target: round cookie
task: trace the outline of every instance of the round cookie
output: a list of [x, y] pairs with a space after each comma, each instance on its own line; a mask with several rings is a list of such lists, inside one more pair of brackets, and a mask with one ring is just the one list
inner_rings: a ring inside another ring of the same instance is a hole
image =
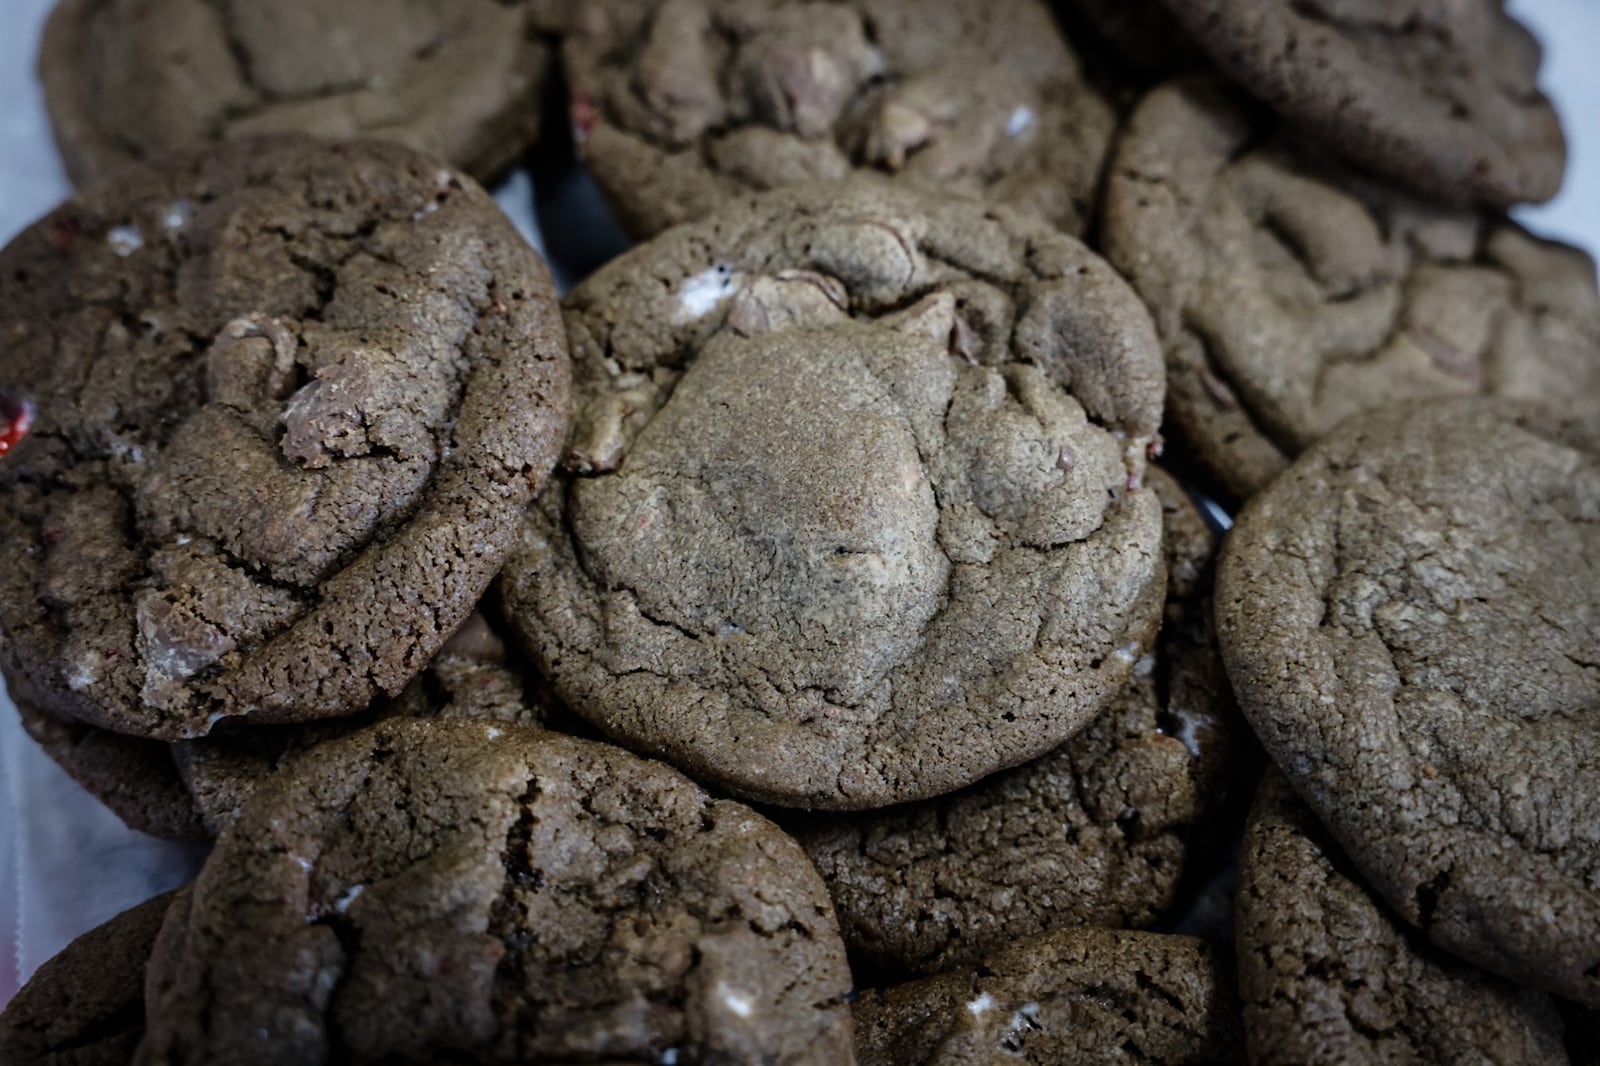
[[1149, 484], [1163, 503], [1168, 580], [1166, 621], [1152, 652], [1136, 665], [1134, 677], [1106, 711], [1059, 749], [1029, 764], [997, 774], [954, 794], [887, 810], [800, 820], [788, 826], [815, 863], [834, 900], [845, 941], [855, 957], [929, 973], [973, 961], [1012, 942], [1056, 927], [1081, 924], [1119, 928], [1151, 925], [1173, 902], [1181, 877], [1193, 874], [1192, 852], [1203, 849], [1232, 775], [1236, 719], [1210, 625], [1210, 562], [1217, 541], [1171, 476], [1152, 467]]
[[856, 0], [822, 3], [805, 0], [585, 0], [571, 18], [562, 47], [579, 153], [625, 227], [639, 238], [708, 214], [734, 195], [812, 180], [841, 178], [855, 169], [883, 170], [922, 187], [971, 195], [1033, 211], [1075, 235], [1086, 230], [1116, 118], [1110, 104], [1084, 80], [1078, 62], [1040, 0], [950, 0], [932, 6], [915, 0]]
[[144, 971], [169, 905], [186, 890], [158, 895], [78, 937], [37, 970], [0, 1013], [0, 1061], [10, 1066], [127, 1066], [144, 1031]]
[[1357, 164], [1433, 198], [1456, 203], [1479, 202], [1495, 208], [1551, 199], [1560, 187], [1566, 158], [1565, 140], [1553, 105], [1536, 87], [1541, 50], [1536, 39], [1505, 11], [1503, 0], [1386, 0], [1376, 3], [1347, 0], [1163, 0], [1178, 22], [1228, 75], [1297, 126]]
[[1038, 1064], [1188, 1064], [1237, 1062], [1240, 1057], [1239, 1011], [1230, 976], [1207, 944], [1191, 937], [1081, 927], [1020, 942], [977, 965], [883, 990], [865, 992], [853, 1006], [858, 1060], [862, 1066], [946, 1066], [1015, 1061]]
[[260, 787], [221, 836], [186, 905], [169, 913], [150, 964], [147, 1035], [138, 1055], [141, 1063], [211, 1062], [225, 1050], [235, 1062], [418, 1061], [850, 1061], [849, 974], [825, 890], [794, 841], [744, 806], [710, 798], [680, 774], [612, 747], [511, 724], [395, 719], [311, 751]]
[[0, 535], [13, 562], [0, 570], [0, 667], [41, 711], [163, 741], [202, 735], [226, 716], [278, 723], [357, 712], [380, 692], [397, 693], [468, 615], [512, 546], [521, 514], [555, 460], [567, 421], [569, 370], [558, 312], [545, 267], [479, 186], [401, 145], [328, 143], [286, 138], [239, 144], [223, 155], [181, 157], [87, 190], [26, 230], [0, 254], [1, 391], [29, 403], [29, 431], [0, 461]]
[[1562, 1020], [1548, 996], [1502, 982], [1435, 951], [1392, 917], [1347, 869], [1347, 862], [1278, 772], [1270, 771], [1257, 796], [1242, 848], [1237, 909], [1239, 982], [1246, 1044], [1253, 1063], [1339, 1064], [1357, 1062], [1492, 1062], [1503, 1065], [1565, 1062]]
[[1353, 419], [1306, 453], [1239, 515], [1219, 563], [1216, 606], [1221, 650], [1242, 709], [1271, 755], [1379, 895], [1436, 944], [1478, 966], [1592, 1005], [1600, 1003], [1600, 667], [1600, 425], [1564, 424], [1537, 409], [1452, 399], [1391, 407]]
[[169, 744], [128, 736], [46, 714], [19, 697], [15, 702], [24, 730], [67, 775], [98, 799], [132, 829], [173, 840], [198, 840], [210, 835], [179, 772]]
[[1154, 634], [1162, 604], [1159, 501], [1138, 487], [1159, 420], [1162, 380], [1149, 318], [1120, 277], [1078, 242], [1020, 214], [860, 176], [737, 200], [709, 219], [678, 228], [616, 260], [572, 292], [563, 306], [574, 353], [576, 406], [563, 477], [539, 498], [499, 586], [508, 618], [563, 702], [611, 736], [741, 796], [786, 806], [858, 809], [938, 795], [1049, 751], [1085, 725], [1121, 691]]
[[83, 186], [121, 165], [261, 135], [295, 133], [338, 139], [371, 138], [404, 142], [486, 181], [510, 165], [536, 140], [550, 48], [529, 26], [525, 3], [490, 0], [278, 0], [267, 6], [242, 0], [61, 0], [47, 23], [37, 67], [56, 140], [72, 181]]
[[1148, 95], [1130, 118], [1108, 176], [1101, 236], [1108, 257], [1131, 281], [1152, 309], [1168, 362], [1170, 424], [1224, 490], [1243, 499], [1269, 481], [1297, 454], [1348, 415], [1400, 399], [1476, 393], [1529, 399], [1590, 415], [1600, 410], [1600, 304], [1593, 260], [1577, 249], [1534, 238], [1510, 221], [1476, 212], [1443, 208], [1358, 176], [1291, 139], [1281, 127], [1213, 79], [1190, 79], [1167, 84]]

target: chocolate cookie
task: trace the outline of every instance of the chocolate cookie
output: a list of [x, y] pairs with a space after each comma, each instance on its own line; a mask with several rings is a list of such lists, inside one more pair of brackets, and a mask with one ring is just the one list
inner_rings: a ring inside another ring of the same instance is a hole
[[1526, 398], [1590, 415], [1600, 410], [1600, 305], [1593, 261], [1579, 250], [1533, 238], [1513, 223], [1472, 211], [1442, 208], [1364, 179], [1289, 139], [1281, 127], [1213, 80], [1174, 82], [1149, 94], [1131, 118], [1111, 167], [1102, 232], [1108, 258], [1132, 281], [1154, 313], [1168, 361], [1171, 424], [1226, 491], [1245, 498], [1279, 472], [1293, 457], [1348, 415], [1401, 399], [1472, 393]]
[[127, 736], [44, 713], [21, 698], [14, 699], [24, 730], [70, 777], [109, 808], [130, 828], [160, 837], [177, 840], [204, 839], [208, 834], [173, 757], [169, 744]]
[[858, 1058], [864, 1066], [946, 1066], [1017, 1061], [1039, 1064], [1184, 1063], [1232, 1063], [1240, 1059], [1239, 1012], [1230, 977], [1206, 943], [1191, 937], [1087, 928], [1064, 930], [1017, 944], [978, 965], [863, 995], [854, 1006]]
[[557, 309], [544, 266], [480, 187], [434, 161], [399, 146], [274, 139], [128, 171], [64, 204], [0, 251], [1, 390], [33, 414], [28, 432], [0, 461], [0, 536], [12, 558], [0, 572], [0, 667], [41, 711], [159, 740], [199, 736], [227, 716], [274, 723], [352, 713], [403, 687], [469, 613], [512, 545], [521, 513], [555, 460], [566, 423], [569, 373]]
[[1507, 984], [1439, 953], [1396, 919], [1372, 897], [1280, 774], [1273, 770], [1262, 785], [1247, 830], [1241, 861], [1238, 912], [1238, 961], [1245, 1036], [1252, 1063], [1341, 1064], [1359, 1062], [1493, 1062], [1499, 1064], [1566, 1062], [1561, 1018], [1547, 995]]
[[169, 914], [150, 965], [147, 1033], [139, 1063], [387, 1061], [389, 1057], [448, 1062], [605, 1061], [850, 1062], [849, 974], [825, 890], [794, 842], [744, 806], [712, 799], [677, 772], [610, 747], [511, 724], [397, 719], [311, 751], [258, 789], [241, 815], [225, 829], [185, 905]]
[[1565, 425], [1537, 411], [1465, 399], [1392, 407], [1351, 420], [1309, 451], [1242, 512], [1225, 546], [1217, 580], [1217, 623], [1225, 661], [1242, 707], [1271, 755], [1380, 896], [1436, 944], [1474, 964], [1592, 1005], [1600, 1004], [1600, 670], [1600, 426]]
[[886, 171], [924, 187], [972, 195], [1039, 212], [1048, 221], [1074, 234], [1086, 229], [1115, 120], [1110, 104], [1083, 80], [1078, 62], [1039, 0], [951, 0], [932, 5], [912, 0], [854, 0], [824, 3], [801, 0], [584, 0], [571, 16], [563, 51], [580, 154], [625, 227], [641, 238], [710, 213], [735, 194], [811, 180], [841, 178], [859, 167]]
[[74, 183], [86, 184], [121, 164], [265, 134], [298, 133], [331, 138], [366, 137], [403, 142], [486, 180], [513, 163], [536, 139], [550, 49], [531, 29], [522, 3], [487, 0], [279, 0], [267, 6], [242, 0], [62, 0], [46, 25], [38, 71], [59, 149]]
[[846, 944], [856, 955], [929, 973], [972, 961], [1017, 939], [1065, 925], [1149, 926], [1173, 901], [1180, 877], [1191, 872], [1190, 850], [1206, 844], [1204, 825], [1216, 817], [1230, 773], [1235, 714], [1210, 627], [1210, 561], [1216, 540], [1175, 481], [1152, 467], [1150, 483], [1163, 504], [1168, 577], [1166, 622], [1153, 650], [1136, 664], [1133, 678], [1106, 711], [1054, 753], [948, 796], [882, 811], [816, 818], [790, 827], [817, 866], [835, 902]]
[[1553, 104], [1536, 88], [1541, 52], [1536, 38], [1506, 13], [1503, 0], [1403, 0], [1369, 4], [1342, 0], [1163, 0], [1173, 15], [1226, 73], [1295, 124], [1361, 166], [1435, 198], [1458, 203], [1477, 201], [1497, 208], [1554, 197], [1561, 183], [1567, 149]]
[[75, 939], [37, 971], [0, 1014], [0, 1061], [9, 1066], [127, 1066], [144, 1031], [144, 970], [168, 907], [184, 890], [154, 897]]
[[395, 699], [382, 701], [362, 714], [338, 719], [279, 726], [223, 725], [204, 738], [168, 745], [191, 805], [197, 809], [207, 835], [215, 837], [237, 814], [261, 782], [307, 750], [390, 717], [473, 719], [544, 727], [559, 719], [554, 709], [529, 696], [519, 671], [505, 664], [505, 647], [476, 610], [429, 664]]
[[1138, 489], [1159, 418], [1163, 382], [1148, 317], [1122, 279], [1082, 245], [1027, 216], [862, 177], [743, 198], [618, 259], [569, 294], [564, 310], [574, 350], [577, 399], [565, 473], [534, 509], [499, 586], [511, 623], [569, 707], [610, 735], [740, 795], [787, 806], [858, 809], [938, 795], [1052, 750], [1110, 704], [1148, 648], [1162, 605], [1159, 500]]

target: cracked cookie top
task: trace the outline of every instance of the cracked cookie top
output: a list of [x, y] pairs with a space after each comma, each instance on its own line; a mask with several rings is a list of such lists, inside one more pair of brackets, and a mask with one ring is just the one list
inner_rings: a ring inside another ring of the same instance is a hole
[[575, 419], [561, 478], [537, 503], [499, 586], [510, 621], [569, 707], [615, 737], [741, 795], [785, 805], [859, 809], [946, 792], [1055, 748], [1111, 702], [1147, 648], [1161, 611], [1160, 502], [1139, 486], [1162, 404], [1159, 357], [1146, 311], [1112, 269], [1077, 241], [1019, 213], [861, 177], [736, 200], [711, 218], [676, 229], [616, 260], [571, 293], [563, 306], [575, 354]]
[[527, 689], [521, 671], [505, 661], [505, 646], [476, 611], [405, 690], [392, 700], [381, 700], [360, 715], [281, 726], [226, 723], [204, 738], [176, 742], [167, 746], [178, 777], [208, 836], [215, 837], [238, 813], [257, 786], [308, 750], [390, 717], [473, 719], [553, 728], [569, 721]]
[[261, 787], [222, 834], [189, 899], [168, 916], [150, 965], [147, 1035], [136, 1060], [142, 1064], [226, 1062], [390, 1062], [390, 1057], [459, 1063], [552, 1061], [851, 1062], [850, 976], [825, 890], [796, 844], [770, 823], [738, 803], [713, 799], [672, 769], [607, 746], [507, 723], [394, 720], [311, 751]]
[[1217, 540], [1174, 479], [1152, 466], [1149, 484], [1163, 504], [1168, 599], [1163, 627], [1152, 650], [1136, 663], [1133, 677], [1107, 710], [1067, 743], [1044, 757], [947, 796], [879, 811], [800, 818], [788, 826], [816, 864], [835, 901], [846, 942], [855, 956], [927, 973], [970, 962], [1023, 937], [1065, 925], [1089, 924], [1115, 928], [1149, 926], [1173, 903], [1181, 877], [1194, 875], [1194, 852], [1205, 855], [1208, 823], [1217, 817], [1234, 773], [1238, 722], [1210, 626], [1210, 564]]
[[1309, 451], [1243, 511], [1225, 546], [1218, 574], [1217, 620], [1224, 658], [1242, 708], [1268, 751], [1380, 896], [1435, 943], [1477, 965], [1593, 1006], [1600, 1005], [1600, 546], [1600, 431], [1525, 409], [1471, 399], [1394, 407], [1353, 419]]
[[626, 228], [642, 238], [711, 212], [733, 195], [809, 180], [842, 178], [856, 168], [883, 170], [920, 185], [1034, 210], [1072, 234], [1085, 230], [1115, 122], [1112, 107], [1083, 77], [1076, 59], [1040, 0], [955, 0], [931, 5], [914, 0], [586, 0], [569, 13], [563, 53], [581, 156]]
[[1243, 844], [1237, 905], [1239, 979], [1246, 1041], [1252, 1062], [1290, 1062], [1321, 1066], [1358, 1062], [1489, 1062], [1530, 1064], [1566, 1062], [1561, 1019], [1548, 995], [1508, 984], [1437, 951], [1391, 915], [1348, 868], [1347, 861], [1278, 772], [1270, 771], [1257, 797]]
[[1163, 0], [1181, 25], [1228, 75], [1281, 114], [1360, 166], [1437, 199], [1505, 208], [1519, 202], [1550, 200], [1561, 184], [1567, 150], [1559, 119], [1550, 101], [1536, 87], [1541, 50], [1534, 36], [1508, 14], [1501, 0]]
[[1194, 79], [1170, 83], [1149, 94], [1133, 114], [1110, 169], [1103, 222], [1105, 252], [1148, 302], [1167, 353], [1171, 423], [1226, 491], [1246, 498], [1346, 416], [1403, 398], [1471, 394], [1524, 398], [1589, 415], [1600, 410], [1600, 304], [1593, 261], [1580, 250], [1534, 238], [1510, 221], [1480, 212], [1439, 207], [1363, 178], [1324, 158], [1214, 80]]
[[1234, 1063], [1240, 1061], [1239, 1012], [1230, 976], [1209, 945], [1194, 937], [1091, 928], [1065, 930], [1019, 942], [973, 966], [862, 995], [853, 1008], [859, 1061], [865, 1066], [955, 1066], [1016, 1060], [1043, 1066]]
[[81, 935], [40, 967], [0, 1014], [0, 1061], [12, 1066], [125, 1066], [130, 1062], [144, 1030], [144, 972], [168, 906], [186, 890], [156, 896]]
[[403, 142], [486, 180], [513, 163], [536, 138], [550, 49], [529, 27], [525, 4], [495, 0], [272, 0], [61, 0], [46, 26], [38, 69], [56, 140], [71, 179], [82, 186], [128, 160], [151, 160], [213, 144], [269, 134], [297, 133], [330, 138], [372, 138]]
[[202, 735], [224, 717], [277, 723], [359, 712], [380, 692], [397, 693], [467, 616], [512, 546], [521, 513], [555, 460], [566, 424], [569, 374], [558, 310], [545, 267], [481, 189], [451, 169], [401, 146], [279, 139], [238, 144], [222, 155], [186, 156], [87, 190], [31, 227], [0, 254], [0, 388], [34, 413], [27, 435], [0, 460], [0, 538], [13, 555], [0, 574], [0, 667], [42, 711], [166, 741]]

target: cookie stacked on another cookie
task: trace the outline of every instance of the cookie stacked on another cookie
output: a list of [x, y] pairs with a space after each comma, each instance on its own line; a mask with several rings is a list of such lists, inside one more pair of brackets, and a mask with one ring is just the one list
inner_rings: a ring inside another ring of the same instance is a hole
[[1532, 35], [1506, 12], [1503, 0], [1466, 0], [1445, 4], [1422, 0], [1402, 0], [1373, 4], [1335, 0], [1161, 0], [1174, 17], [1223, 71], [1296, 125], [1366, 169], [1425, 194], [1452, 203], [1480, 202], [1498, 208], [1550, 199], [1560, 186], [1565, 162], [1565, 141], [1555, 109], [1536, 86], [1541, 50]]
[[1161, 411], [1160, 361], [1147, 315], [1122, 280], [1082, 244], [1024, 215], [859, 176], [847, 182], [797, 187], [737, 201], [705, 220], [673, 230], [606, 267], [566, 300], [578, 401], [563, 475], [537, 503], [499, 586], [508, 619], [562, 700], [609, 735], [742, 797], [789, 806], [860, 810], [944, 793], [1055, 748], [1109, 705], [1150, 646], [1162, 606], [1160, 503], [1139, 486]]
[[397, 693], [466, 618], [509, 551], [521, 514], [554, 461], [569, 407], [565, 343], [545, 267], [480, 187], [438, 162], [397, 145], [333, 145], [294, 138], [248, 142], [227, 153], [183, 156], [84, 191], [0, 251], [0, 330], [7, 348], [0, 391], [29, 405], [33, 424], [0, 463], [0, 529], [14, 563], [0, 572], [0, 665], [15, 698], [42, 713], [162, 741], [206, 735], [223, 718], [283, 723], [359, 712], [380, 692]]
[[1198, 77], [1157, 87], [1143, 99], [1128, 120], [1110, 170], [1100, 235], [1108, 256], [1147, 300], [1161, 334], [1169, 373], [1169, 423], [1196, 463], [1228, 494], [1242, 501], [1264, 486], [1298, 454], [1348, 416], [1400, 399], [1475, 394], [1530, 399], [1569, 413], [1600, 415], [1600, 303], [1593, 260], [1577, 249], [1534, 238], [1514, 223], [1479, 211], [1443, 206], [1354, 172], [1304, 143], [1304, 134], [1261, 113], [1213, 77]]
[[218, 1062], [373, 1062], [393, 1058], [479, 1062], [607, 1060], [850, 1062], [849, 974], [826, 892], [797, 846], [770, 823], [738, 804], [714, 799], [674, 771], [611, 747], [512, 724], [398, 718], [311, 750], [260, 786], [226, 829], [191, 891], [166, 917], [148, 970], [148, 1026], [135, 1061], [144, 1064]]
[[862, 1066], [951, 1066], [1019, 1060], [1048, 1066], [1086, 1063], [1189, 1064], [1237, 1062], [1240, 1050], [1238, 1009], [1227, 965], [1202, 941], [1192, 937], [1099, 929], [1073, 929], [1023, 941], [972, 966], [865, 995], [853, 1008]]
[[1211, 564], [1217, 541], [1181, 488], [1164, 472], [1152, 466], [1147, 484], [1162, 502], [1168, 598], [1162, 630], [1123, 691], [1091, 724], [1052, 753], [946, 796], [876, 811], [783, 819], [818, 867], [836, 903], [846, 943], [859, 961], [881, 971], [933, 972], [972, 962], [1010, 943], [1064, 926], [1149, 927], [1167, 914], [1186, 886], [1208, 871], [1223, 851], [1224, 821], [1236, 805], [1230, 792], [1241, 769], [1242, 729], [1223, 672], [1211, 625]]
[[1430, 948], [1374, 900], [1280, 773], [1272, 771], [1261, 787], [1251, 819], [1241, 860], [1238, 961], [1246, 1034], [1253, 1062], [1458, 1061], [1480, 1058], [1499, 1063], [1548, 1063], [1565, 1061], [1560, 1017], [1549, 996], [1496, 979]]
[[1111, 104], [1088, 80], [1041, 0], [852, 0], [846, 3], [781, 0], [586, 0], [563, 7], [563, 57], [579, 151], [625, 228], [641, 238], [704, 216], [737, 194], [845, 176], [857, 169], [883, 170], [926, 190], [979, 197], [1036, 213], [1071, 234], [1081, 234], [1090, 223], [1101, 168], [1115, 125]]
[[1460, 400], [1383, 410], [1351, 420], [1307, 452], [1240, 515], [1218, 569], [1217, 616], [1224, 657], [1243, 709], [1269, 753], [1379, 896], [1438, 946], [1478, 966], [1589, 1005], [1600, 1005], [1600, 680], [1600, 424], [1563, 423], [1542, 409]]
[[488, 0], [275, 0], [270, 6], [241, 0], [61, 0], [47, 26], [37, 67], [58, 145], [70, 177], [83, 186], [131, 161], [148, 161], [268, 134], [302, 134], [336, 139], [375, 138], [408, 144], [486, 181], [513, 165], [537, 138], [550, 49], [529, 24], [529, 3]]

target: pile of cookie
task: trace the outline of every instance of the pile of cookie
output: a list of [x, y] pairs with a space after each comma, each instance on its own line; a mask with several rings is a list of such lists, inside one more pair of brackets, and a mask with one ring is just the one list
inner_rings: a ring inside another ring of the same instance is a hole
[[[1567, 1061], [1593, 1055], [1600, 991], [1600, 297], [1587, 255], [1528, 235], [1503, 210], [1554, 194], [1565, 162], [1558, 120], [1535, 86], [1539, 49], [1499, 3], [1025, 0], [363, 0], [349, 3], [63, 0], [39, 59], [59, 146], [80, 192], [0, 251], [0, 667], [30, 735], [135, 829], [215, 843], [197, 881], [86, 934], [44, 967], [0, 1017], [0, 1062], [517, 1062], [794, 1063]], [[635, 245], [557, 299], [547, 269], [476, 181], [574, 149]]]

